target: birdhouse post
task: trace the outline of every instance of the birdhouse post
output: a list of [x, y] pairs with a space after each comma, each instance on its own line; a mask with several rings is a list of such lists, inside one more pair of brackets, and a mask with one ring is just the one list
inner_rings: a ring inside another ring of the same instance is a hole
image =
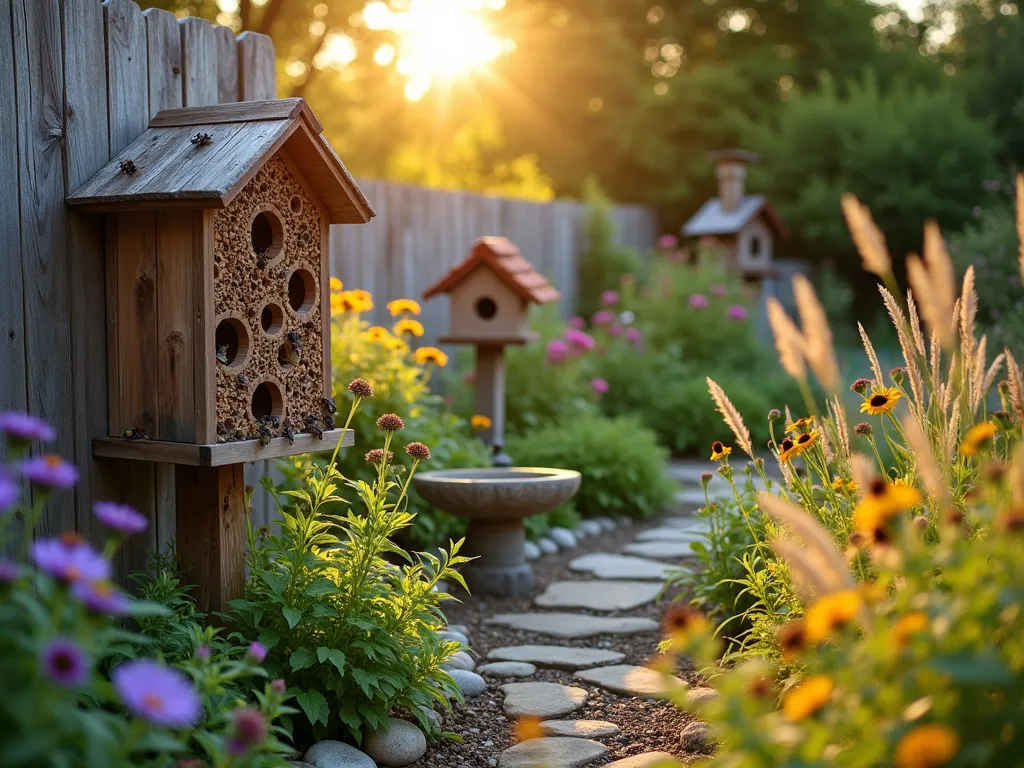
[[445, 292], [450, 296], [450, 327], [448, 335], [439, 340], [444, 343], [472, 344], [476, 347], [475, 396], [476, 412], [488, 418], [491, 426], [482, 432], [493, 451], [495, 466], [512, 466], [511, 460], [504, 452], [505, 400], [504, 348], [509, 345], [521, 345], [535, 340], [536, 335], [529, 330], [529, 304], [544, 304], [561, 298], [559, 292], [523, 258], [515, 244], [503, 237], [482, 237], [475, 242], [467, 259], [460, 263], [439, 282], [422, 294], [425, 300]]
[[321, 133], [321, 126], [302, 99], [288, 99], [169, 110], [154, 116], [149, 129], [67, 199], [70, 206], [106, 215], [107, 339], [109, 362], [109, 436], [93, 440], [94, 455], [175, 464], [177, 549], [182, 565], [198, 583], [202, 608], [222, 610], [244, 587], [245, 511], [244, 462], [333, 449], [338, 441], [351, 446], [353, 436], [335, 428], [331, 386], [329, 292], [329, 243], [331, 223], [365, 223], [375, 213]]

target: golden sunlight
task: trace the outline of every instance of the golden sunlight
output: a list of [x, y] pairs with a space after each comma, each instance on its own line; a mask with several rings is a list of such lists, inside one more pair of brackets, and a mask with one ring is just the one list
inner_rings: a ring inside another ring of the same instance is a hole
[[394, 61], [397, 71], [406, 77], [405, 96], [412, 101], [420, 100], [433, 85], [446, 83], [481, 71], [501, 55], [515, 48], [514, 41], [500, 37], [491, 31], [486, 22], [486, 13], [502, 9], [506, 0], [409, 0], [403, 9], [394, 10], [383, 0], [373, 0], [362, 11], [362, 20], [368, 29], [392, 31], [396, 37], [396, 45], [384, 44], [375, 52], [374, 60], [382, 66]]

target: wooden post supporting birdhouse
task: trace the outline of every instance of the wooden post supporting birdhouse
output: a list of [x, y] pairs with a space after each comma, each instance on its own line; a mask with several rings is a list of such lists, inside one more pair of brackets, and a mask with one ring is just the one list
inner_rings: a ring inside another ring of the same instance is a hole
[[198, 581], [202, 609], [223, 610], [244, 586], [245, 492], [242, 469], [245, 462], [334, 449], [338, 441], [351, 446], [353, 436], [335, 428], [331, 396], [329, 270], [330, 224], [366, 223], [375, 213], [321, 133], [321, 126], [302, 99], [287, 99], [168, 110], [155, 115], [148, 130], [67, 199], [79, 210], [106, 214], [109, 436], [93, 440], [93, 453], [100, 456], [176, 464], [177, 549], [182, 566]]

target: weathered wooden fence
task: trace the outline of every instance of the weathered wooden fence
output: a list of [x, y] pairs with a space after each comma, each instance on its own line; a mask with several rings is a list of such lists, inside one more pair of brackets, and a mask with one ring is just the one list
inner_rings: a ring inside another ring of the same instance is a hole
[[[136, 506], [154, 520], [151, 529], [126, 549], [118, 566], [124, 571], [143, 567], [145, 552], [174, 538], [174, 475], [172, 466], [93, 459], [90, 439], [108, 433], [107, 326], [103, 217], [69, 211], [63, 200], [146, 129], [149, 119], [162, 109], [276, 97], [274, 50], [270, 39], [155, 10], [142, 11], [129, 0], [0, 0], [0, 175], [8, 186], [0, 201], [0, 410], [26, 410], [58, 426], [58, 442], [45, 448], [75, 462], [83, 477], [74, 492], [59, 492], [47, 501], [40, 531], [49, 535], [71, 528], [94, 538], [90, 503], [97, 498], [118, 499]], [[333, 237], [332, 272], [350, 286], [372, 290], [380, 310], [392, 297], [415, 296], [463, 257], [474, 238], [487, 234], [507, 235], [519, 244], [525, 255], [556, 283], [570, 304], [576, 293], [576, 258], [581, 249], [583, 206], [572, 201], [543, 204], [378, 182], [360, 182], [379, 215], [368, 225], [343, 229]], [[653, 214], [643, 208], [628, 207], [615, 210], [621, 242], [650, 247], [656, 234]], [[445, 301], [428, 303], [424, 320], [430, 334], [441, 332], [448, 321]], [[269, 499], [258, 499], [257, 521], [269, 520]], [[154, 264], [142, 266], [136, 280], [152, 281]], [[269, 468], [262, 462], [247, 469], [250, 482]]]

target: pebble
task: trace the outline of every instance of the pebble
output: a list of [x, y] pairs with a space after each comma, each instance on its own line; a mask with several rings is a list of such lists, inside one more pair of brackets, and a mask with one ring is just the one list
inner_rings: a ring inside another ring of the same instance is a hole
[[534, 716], [542, 718], [557, 717], [576, 711], [586, 703], [588, 694], [586, 690], [576, 687], [571, 687], [549, 682], [506, 683], [499, 688], [505, 695], [503, 710], [506, 716], [511, 717]]
[[551, 539], [547, 537], [543, 537], [536, 542], [542, 554], [548, 555], [555, 554], [559, 551], [558, 545]]
[[435, 585], [431, 590], [432, 592], [439, 593], [448, 593], [448, 586], [447, 582], [443, 581], [438, 581]]
[[481, 742], [481, 746], [486, 748], [493, 747], [494, 743], [493, 740], [488, 739]]
[[427, 746], [426, 737], [418, 727], [406, 721], [391, 718], [385, 727], [370, 732], [365, 739], [363, 745], [366, 752], [380, 766], [387, 768], [398, 768], [413, 763], [426, 753]]
[[605, 530], [603, 525], [596, 519], [583, 520], [579, 527], [588, 536], [600, 535]]
[[489, 758], [488, 760], [488, 764], [489, 768], [495, 768], [498, 764], [498, 759], [496, 758]]
[[618, 526], [615, 520], [609, 517], [600, 517], [595, 520], [601, 525], [603, 530], [607, 532], [615, 530]]
[[464, 697], [472, 697], [477, 696], [483, 693], [488, 689], [485, 680], [479, 675], [474, 672], [459, 669], [455, 669], [448, 672], [458, 686]]
[[674, 676], [668, 677], [647, 667], [628, 665], [616, 665], [574, 672], [574, 677], [617, 694], [645, 698], [662, 698], [670, 687], [685, 687], [685, 682]]
[[[623, 653], [592, 648], [579, 648], [549, 645], [523, 645], [497, 648], [491, 650], [487, 655], [488, 659], [500, 661], [522, 662], [571, 671], [595, 666], [614, 664], [621, 661], [626, 657]], [[609, 641], [601, 641], [600, 645], [610, 647]]]
[[431, 723], [436, 727], [440, 728], [442, 721], [442, 716], [437, 712], [423, 705], [419, 705], [420, 710]]
[[458, 651], [447, 659], [441, 667], [447, 671], [458, 670], [473, 671], [476, 665], [475, 662], [469, 654], [464, 651]]
[[524, 541], [524, 556], [527, 561], [531, 561], [540, 557], [542, 553], [538, 544], [532, 541]]
[[550, 584], [545, 591], [535, 598], [534, 605], [546, 608], [579, 608], [598, 611], [627, 611], [654, 602], [662, 590], [662, 584], [655, 582], [633, 581], [616, 581], [606, 580], [597, 585], [592, 581], [571, 582], [561, 581]]
[[620, 733], [620, 728], [613, 723], [599, 720], [549, 720], [541, 723], [541, 729], [545, 736], [562, 736], [586, 738], [597, 738], [616, 735]]
[[598, 742], [585, 739], [562, 737], [543, 737], [522, 742], [503, 752], [498, 762], [499, 768], [536, 768], [541, 765], [547, 768], [580, 768], [603, 757], [607, 752], [607, 748]]
[[639, 617], [607, 617], [559, 612], [531, 613], [499, 614], [487, 620], [488, 624], [507, 626], [515, 629], [563, 638], [582, 638], [605, 634], [630, 635], [644, 633], [652, 633], [658, 630], [658, 623], [652, 619]]
[[465, 634], [449, 629], [438, 633], [438, 636], [442, 639], [460, 643], [465, 646], [469, 646], [469, 639]]
[[684, 751], [693, 752], [702, 752], [707, 748], [709, 737], [709, 728], [707, 723], [700, 721], [692, 721], [682, 728], [680, 735], [680, 746]]
[[452, 624], [447, 627], [447, 631], [457, 632], [467, 637], [469, 636], [469, 631], [466, 625], [460, 624]]
[[649, 752], [618, 760], [608, 764], [605, 768], [647, 768], [663, 761], [672, 761], [672, 763], [678, 765], [678, 761], [670, 753], [660, 752]]
[[500, 661], [482, 665], [476, 671], [481, 675], [491, 677], [507, 678], [512, 677], [530, 677], [536, 673], [537, 668], [534, 664], [514, 661]]
[[554, 527], [549, 530], [548, 535], [557, 545], [562, 550], [567, 550], [575, 548], [578, 544], [576, 537], [571, 531], [565, 528], [558, 527]]
[[365, 753], [352, 746], [339, 741], [325, 740], [315, 744], [308, 749], [303, 759], [317, 768], [377, 768], [375, 761]]
[[690, 702], [706, 701], [716, 698], [718, 694], [715, 689], [708, 687], [691, 688], [687, 693], [687, 697]]

